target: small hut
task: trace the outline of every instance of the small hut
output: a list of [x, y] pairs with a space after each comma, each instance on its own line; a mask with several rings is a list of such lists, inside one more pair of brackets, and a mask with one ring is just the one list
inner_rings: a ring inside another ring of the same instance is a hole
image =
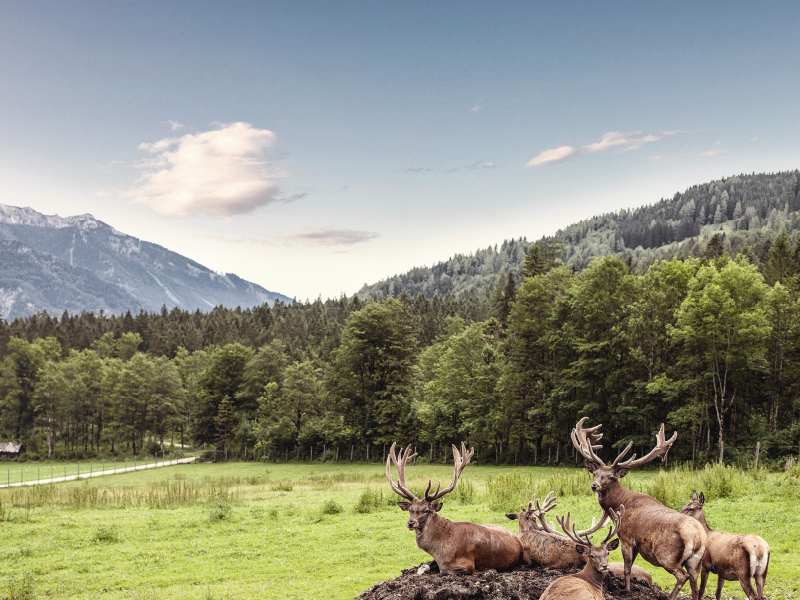
[[10, 459], [11, 458], [18, 458], [23, 450], [23, 447], [21, 443], [9, 442], [0, 442], [0, 458]]

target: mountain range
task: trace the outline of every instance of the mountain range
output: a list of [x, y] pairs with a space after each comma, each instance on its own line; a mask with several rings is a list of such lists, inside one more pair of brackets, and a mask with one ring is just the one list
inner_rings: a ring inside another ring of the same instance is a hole
[[65, 310], [76, 313], [83, 311], [120, 313], [127, 311], [157, 311], [163, 307], [207, 311], [219, 305], [249, 307], [280, 301], [290, 303], [292, 299], [242, 279], [231, 273], [221, 274], [166, 248], [125, 234], [88, 214], [63, 218], [56, 215], [44, 215], [33, 210], [0, 204], [0, 315], [7, 319], [27, 316], [39, 311], [58, 314]]
[[[730, 253], [751, 252], [754, 260], [760, 260], [769, 249], [772, 239], [783, 229], [793, 235], [795, 244], [800, 238], [800, 170], [773, 173], [743, 174], [693, 186], [668, 198], [633, 209], [623, 209], [579, 221], [537, 241], [546, 244], [556, 242], [564, 248], [560, 260], [577, 270], [583, 269], [597, 256], [615, 255], [630, 261], [633, 269], [644, 271], [656, 260], [684, 256], [702, 256], [709, 238], [716, 234], [722, 238], [725, 249]], [[460, 297], [488, 297], [500, 276], [510, 272], [519, 275], [531, 243], [525, 238], [518, 238], [468, 254], [456, 254], [446, 261], [415, 268], [361, 288], [358, 292], [360, 300], [399, 297], [404, 291], [413, 297], [421, 293], [428, 297], [450, 294]]]

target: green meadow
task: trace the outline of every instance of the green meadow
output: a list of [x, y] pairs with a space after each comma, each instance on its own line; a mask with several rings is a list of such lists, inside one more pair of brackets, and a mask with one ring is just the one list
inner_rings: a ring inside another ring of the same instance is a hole
[[[365, 589], [429, 558], [415, 546], [414, 535], [405, 528], [406, 514], [399, 510], [386, 482], [383, 465], [221, 463], [180, 465], [52, 485], [0, 489], [0, 528], [4, 542], [0, 549], [0, 599], [69, 598], [237, 599], [252, 598], [352, 598]], [[630, 488], [651, 492], [674, 508], [687, 500], [693, 486], [706, 492], [706, 514], [713, 528], [760, 534], [771, 544], [772, 556], [766, 594], [773, 599], [792, 598], [800, 589], [800, 533], [795, 520], [800, 511], [800, 477], [718, 468], [705, 470], [631, 473], [623, 482]], [[552, 489], [560, 496], [556, 514], [570, 510], [582, 526], [600, 514], [588, 487], [590, 478], [583, 470], [469, 466], [455, 491], [444, 499], [443, 515], [450, 519], [499, 524], [516, 531], [516, 523], [504, 518], [535, 492], [542, 497]], [[407, 469], [410, 487], [421, 494], [428, 477], [450, 480], [452, 467], [421, 464]], [[661, 586], [671, 588], [675, 578], [639, 560]], [[726, 583], [724, 597], [744, 598], [738, 583]], [[706, 594], [713, 593], [716, 579], [713, 575]]]

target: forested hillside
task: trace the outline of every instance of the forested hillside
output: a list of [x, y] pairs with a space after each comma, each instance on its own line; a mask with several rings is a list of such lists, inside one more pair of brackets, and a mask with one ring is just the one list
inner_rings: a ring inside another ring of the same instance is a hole
[[[700, 464], [715, 461], [746, 463], [760, 441], [762, 463], [776, 468], [800, 451], [800, 234], [797, 228], [797, 173], [736, 178], [699, 187], [651, 207], [583, 222], [524, 249], [524, 239], [481, 254], [482, 265], [501, 263], [497, 275], [484, 274], [492, 293], [414, 295], [363, 301], [359, 296], [311, 303], [191, 312], [176, 308], [155, 313], [35, 315], [0, 323], [0, 439], [24, 442], [27, 458], [88, 456], [151, 452], [170, 440], [203, 444], [242, 457], [247, 447], [262, 460], [376, 459], [392, 441], [416, 444], [425, 460], [447, 461], [449, 444], [463, 440], [477, 448], [477, 460], [509, 464], [576, 463], [568, 433], [581, 415], [601, 424], [617, 449], [632, 440], [640, 452], [648, 449], [661, 422], [680, 433], [669, 459]], [[624, 227], [629, 239], [657, 231], [673, 231], [673, 241], [667, 245], [629, 248], [576, 265]], [[695, 235], [679, 240], [691, 222]]]
[[[580, 221], [540, 241], [559, 240], [563, 242], [562, 262], [578, 269], [586, 268], [593, 258], [611, 255], [634, 261], [641, 274], [657, 259], [679, 256], [701, 256], [709, 238], [716, 232], [726, 232], [725, 247], [735, 254], [747, 247], [761, 258], [768, 249], [767, 240], [771, 240], [784, 226], [791, 235], [800, 226], [800, 173], [796, 170], [771, 174], [741, 175], [694, 186], [671, 198], [630, 210], [625, 209]], [[421, 293], [429, 297], [451, 293], [458, 296], [487, 298], [500, 273], [520, 273], [530, 243], [524, 238], [504, 241], [502, 245], [477, 250], [473, 255], [458, 255], [429, 267], [421, 267], [362, 288], [358, 293], [360, 299], [396, 297], [405, 292], [414, 296]]]

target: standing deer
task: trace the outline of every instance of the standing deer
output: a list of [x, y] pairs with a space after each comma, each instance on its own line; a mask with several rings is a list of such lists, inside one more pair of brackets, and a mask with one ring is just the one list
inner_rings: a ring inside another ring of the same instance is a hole
[[[556, 498], [551, 490], [541, 504], [534, 493], [527, 507], [520, 505], [521, 512], [506, 514], [507, 518], [519, 521], [519, 538], [523, 548], [523, 562], [530, 566], [534, 564], [548, 566], [562, 570], [581, 567], [586, 563], [585, 555], [579, 553], [569, 538], [551, 528], [546, 519], [545, 514], [556, 506]], [[631, 573], [632, 577], [648, 584], [652, 584], [652, 577], [647, 571], [634, 564]], [[578, 536], [589, 536], [605, 526], [609, 516], [604, 513], [603, 518], [589, 529], [577, 532]], [[609, 563], [609, 572], [620, 577], [624, 577], [624, 564], [617, 562]]]
[[540, 596], [540, 600], [556, 600], [564, 598], [571, 600], [604, 600], [602, 589], [604, 579], [609, 570], [608, 556], [609, 552], [615, 550], [619, 544], [619, 539], [614, 539], [609, 542], [619, 529], [621, 520], [625, 510], [625, 506], [619, 506], [619, 513], [615, 513], [612, 509], [608, 509], [612, 521], [612, 525], [607, 536], [599, 546], [594, 546], [587, 535], [581, 536], [575, 530], [575, 524], [570, 531], [570, 512], [565, 517], [556, 517], [563, 530], [575, 544], [575, 550], [586, 559], [586, 563], [582, 571], [576, 574], [562, 577], [550, 584]]
[[[709, 573], [717, 574], [716, 600], [720, 600], [722, 589], [725, 581], [739, 581], [749, 600], [764, 600], [764, 587], [770, 559], [770, 547], [764, 539], [755, 534], [735, 534], [712, 530], [706, 520], [704, 513], [704, 494], [693, 491], [691, 502], [682, 507], [680, 513], [698, 520], [707, 533], [706, 551], [702, 563], [700, 590], [700, 596], [704, 593]], [[755, 578], [757, 594], [750, 580]]]
[[705, 550], [706, 534], [700, 523], [665, 506], [647, 494], [634, 492], [621, 486], [619, 479], [625, 476], [631, 468], [639, 467], [658, 457], [664, 457], [677, 437], [677, 432], [666, 441], [663, 423], [657, 437], [657, 445], [649, 454], [637, 460], [635, 454], [625, 462], [619, 462], [632, 449], [633, 441], [619, 454], [612, 464], [607, 466], [593, 451], [603, 447], [596, 444], [603, 436], [595, 433], [602, 425], [584, 429], [585, 416], [577, 424], [572, 433], [572, 442], [586, 460], [585, 467], [595, 476], [590, 489], [596, 493], [600, 505], [606, 513], [610, 508], [625, 504], [626, 516], [618, 531], [624, 562], [625, 589], [630, 592], [630, 578], [631, 568], [638, 554], [650, 563], [663, 568], [676, 577], [676, 584], [668, 599], [674, 600], [688, 578], [690, 583], [692, 600], [699, 600], [697, 579]]
[[[418, 498], [408, 490], [405, 480], [405, 468], [408, 461], [418, 455], [411, 453], [411, 444], [397, 458], [393, 442], [386, 464], [386, 476], [393, 491], [411, 502], [398, 502], [399, 508], [410, 513], [407, 527], [415, 532], [417, 546], [434, 558], [442, 574], [468, 574], [487, 569], [507, 570], [520, 562], [522, 555], [522, 546], [516, 535], [501, 526], [476, 524], [468, 522], [453, 522], [439, 515], [442, 505], [436, 501], [454, 489], [463, 470], [469, 463], [475, 450], [466, 451], [463, 441], [461, 452], [453, 445], [455, 467], [451, 484], [442, 491], [440, 481], [435, 492], [431, 494], [431, 483], [430, 479], [423, 498]], [[394, 463], [398, 476], [398, 486], [392, 482], [390, 463]]]

